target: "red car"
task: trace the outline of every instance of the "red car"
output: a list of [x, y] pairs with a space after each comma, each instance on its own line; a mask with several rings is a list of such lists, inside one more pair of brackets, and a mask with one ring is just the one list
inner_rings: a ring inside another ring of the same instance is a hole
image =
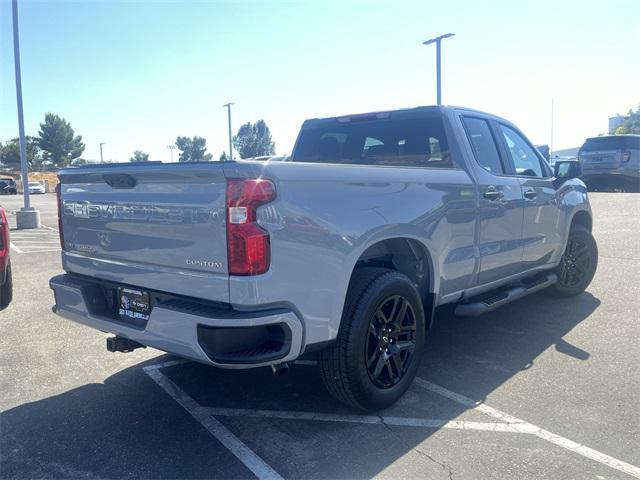
[[11, 267], [9, 255], [9, 251], [10, 247], [9, 242], [9, 228], [4, 209], [0, 207], [0, 310], [2, 310], [8, 306], [12, 299], [12, 282]]

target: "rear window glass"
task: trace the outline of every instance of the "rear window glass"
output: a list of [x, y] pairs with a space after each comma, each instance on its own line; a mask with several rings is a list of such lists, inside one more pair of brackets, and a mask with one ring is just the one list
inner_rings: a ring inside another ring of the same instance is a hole
[[338, 121], [302, 130], [292, 160], [300, 162], [419, 167], [454, 168], [441, 117], [410, 120], [398, 120], [390, 119], [339, 123]]
[[599, 137], [587, 139], [581, 150], [584, 151], [614, 150], [623, 149], [640, 149], [640, 136], [616, 136], [610, 137]]

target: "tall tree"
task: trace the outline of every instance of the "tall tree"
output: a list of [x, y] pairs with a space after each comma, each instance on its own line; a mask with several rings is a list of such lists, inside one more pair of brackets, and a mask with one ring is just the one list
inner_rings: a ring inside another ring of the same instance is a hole
[[61, 167], [67, 166], [75, 159], [81, 156], [85, 148], [81, 135], [76, 136], [74, 131], [69, 122], [55, 114], [51, 113], [45, 113], [45, 122], [40, 124], [40, 129], [38, 139], [38, 144], [43, 153], [43, 159], [50, 162], [56, 166]]
[[[8, 168], [14, 170], [20, 170], [20, 155], [19, 138], [13, 138], [5, 143], [0, 150], [0, 162]], [[42, 158], [37, 139], [31, 136], [25, 136], [26, 148], [26, 152], [28, 167], [30, 170], [35, 171], [40, 170], [42, 165]]]
[[184, 136], [178, 136], [175, 143], [181, 152], [179, 155], [179, 162], [186, 162], [209, 161], [212, 159], [212, 154], [206, 153], [206, 139], [196, 136], [192, 138]]
[[136, 150], [131, 158], [130, 157], [130, 162], [145, 162], [149, 161], [149, 153], [144, 152], [139, 150]]
[[610, 133], [618, 135], [629, 134], [640, 134], [640, 104], [636, 110], [630, 109], [628, 113], [624, 118], [622, 122], [615, 130], [610, 132]]
[[275, 154], [275, 144], [272, 139], [270, 131], [264, 120], [259, 120], [254, 124], [249, 122], [241, 126], [237, 134], [233, 139], [233, 144], [238, 151], [242, 159]]

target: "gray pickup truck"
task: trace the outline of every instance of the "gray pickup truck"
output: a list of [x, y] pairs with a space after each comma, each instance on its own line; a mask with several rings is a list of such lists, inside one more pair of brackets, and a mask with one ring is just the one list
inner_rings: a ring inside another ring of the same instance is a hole
[[106, 340], [111, 351], [128, 351], [141, 346], [151, 346], [182, 357], [225, 368], [272, 367], [277, 374], [304, 353], [315, 352], [325, 386], [336, 399], [358, 408], [374, 410], [391, 405], [405, 392], [415, 376], [436, 307], [454, 303], [457, 315], [479, 315], [543, 288], [562, 296], [578, 295], [590, 284], [597, 266], [597, 247], [591, 233], [592, 217], [578, 162], [557, 162], [555, 172], [514, 124], [489, 114], [457, 107], [421, 107], [412, 109], [305, 120], [291, 156], [282, 161], [248, 161], [95, 165], [61, 170], [58, 194], [63, 269], [67, 272], [50, 279], [57, 315], [115, 335]]

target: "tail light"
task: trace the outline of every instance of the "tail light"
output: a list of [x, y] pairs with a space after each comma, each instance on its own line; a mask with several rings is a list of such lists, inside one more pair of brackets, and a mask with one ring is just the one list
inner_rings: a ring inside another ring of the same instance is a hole
[[57, 201], [58, 215], [58, 229], [61, 248], [64, 251], [64, 238], [62, 226], [62, 216], [63, 212], [62, 210], [61, 187], [61, 183], [58, 183], [55, 189]]
[[276, 197], [275, 186], [271, 181], [262, 179], [228, 179], [227, 184], [227, 234], [228, 264], [229, 274], [246, 276], [264, 273], [269, 269], [270, 261], [270, 238], [268, 233], [258, 225], [256, 214], [258, 207], [271, 201]]
[[4, 261], [8, 254], [10, 246], [9, 241], [9, 225], [8, 225], [4, 210], [0, 207], [0, 268], [4, 267]]
[[623, 162], [627, 162], [629, 161], [631, 156], [631, 152], [627, 150], [625, 150], [621, 152], [621, 161]]

